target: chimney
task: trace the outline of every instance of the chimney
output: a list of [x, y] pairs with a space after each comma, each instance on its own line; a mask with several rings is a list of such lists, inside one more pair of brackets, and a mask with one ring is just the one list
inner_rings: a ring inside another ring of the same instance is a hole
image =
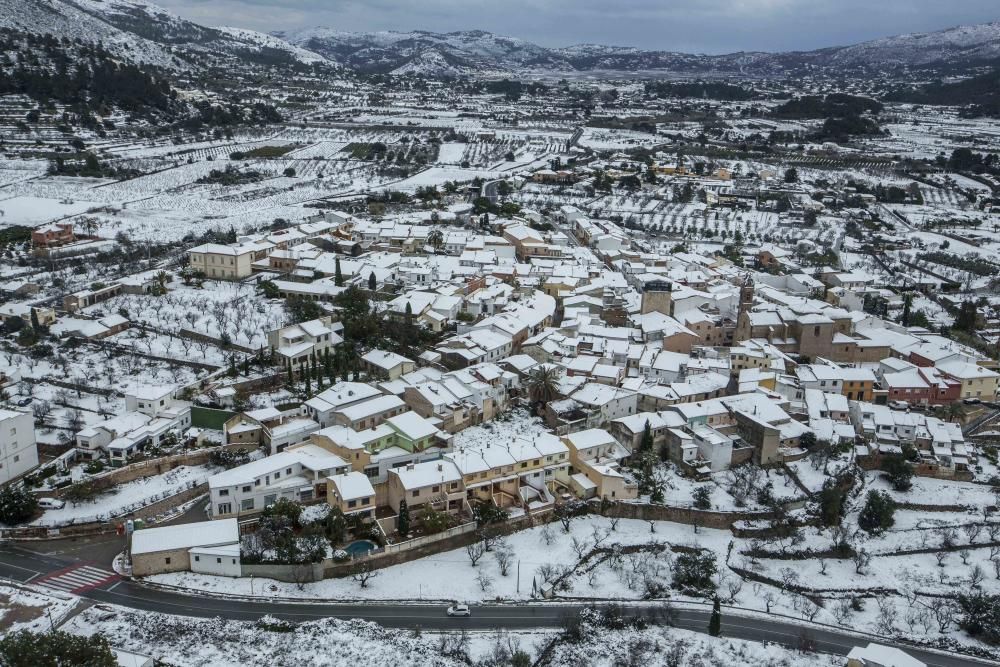
[[439, 462], [437, 466], [439, 472], [443, 472], [443, 464]]
[[409, 471], [413, 471], [415, 469], [415, 465], [413, 463], [409, 463], [407, 466], [407, 470]]

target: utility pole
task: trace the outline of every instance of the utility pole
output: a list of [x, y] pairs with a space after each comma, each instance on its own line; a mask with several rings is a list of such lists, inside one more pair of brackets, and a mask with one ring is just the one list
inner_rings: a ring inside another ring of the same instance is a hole
[[252, 574], [251, 574], [249, 578], [250, 581], [251, 593], [252, 598], [254, 595], [253, 580], [254, 578]]
[[516, 592], [518, 592], [519, 594], [520, 586], [520, 559], [518, 559], [517, 566], [517, 573]]

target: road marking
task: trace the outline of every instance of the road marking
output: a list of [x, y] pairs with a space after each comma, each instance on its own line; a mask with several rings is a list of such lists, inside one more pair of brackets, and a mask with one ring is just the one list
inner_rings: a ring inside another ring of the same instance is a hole
[[116, 580], [120, 580], [119, 574], [88, 565], [73, 566], [47, 575], [39, 579], [36, 583], [52, 588], [77, 593], [93, 589]]

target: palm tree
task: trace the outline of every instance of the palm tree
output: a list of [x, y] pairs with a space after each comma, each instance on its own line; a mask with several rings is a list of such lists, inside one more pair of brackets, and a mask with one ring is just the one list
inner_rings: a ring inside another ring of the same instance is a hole
[[532, 400], [536, 403], [546, 403], [554, 399], [558, 394], [558, 383], [561, 375], [558, 367], [553, 365], [540, 365], [529, 373], [528, 384], [528, 389]]
[[441, 248], [444, 242], [442, 230], [438, 229], [434, 229], [429, 232], [427, 239], [428, 244], [437, 250]]
[[967, 414], [965, 407], [961, 402], [955, 402], [947, 405], [947, 415], [949, 421], [961, 421]]

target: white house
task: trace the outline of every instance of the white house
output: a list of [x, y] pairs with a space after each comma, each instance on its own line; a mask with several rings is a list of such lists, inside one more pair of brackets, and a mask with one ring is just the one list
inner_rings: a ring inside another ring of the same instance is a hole
[[313, 444], [306, 444], [214, 475], [209, 478], [210, 501], [209, 508], [212, 517], [216, 519], [258, 513], [281, 498], [297, 502], [306, 502], [327, 496], [327, 478], [348, 472], [351, 467], [342, 459]]

